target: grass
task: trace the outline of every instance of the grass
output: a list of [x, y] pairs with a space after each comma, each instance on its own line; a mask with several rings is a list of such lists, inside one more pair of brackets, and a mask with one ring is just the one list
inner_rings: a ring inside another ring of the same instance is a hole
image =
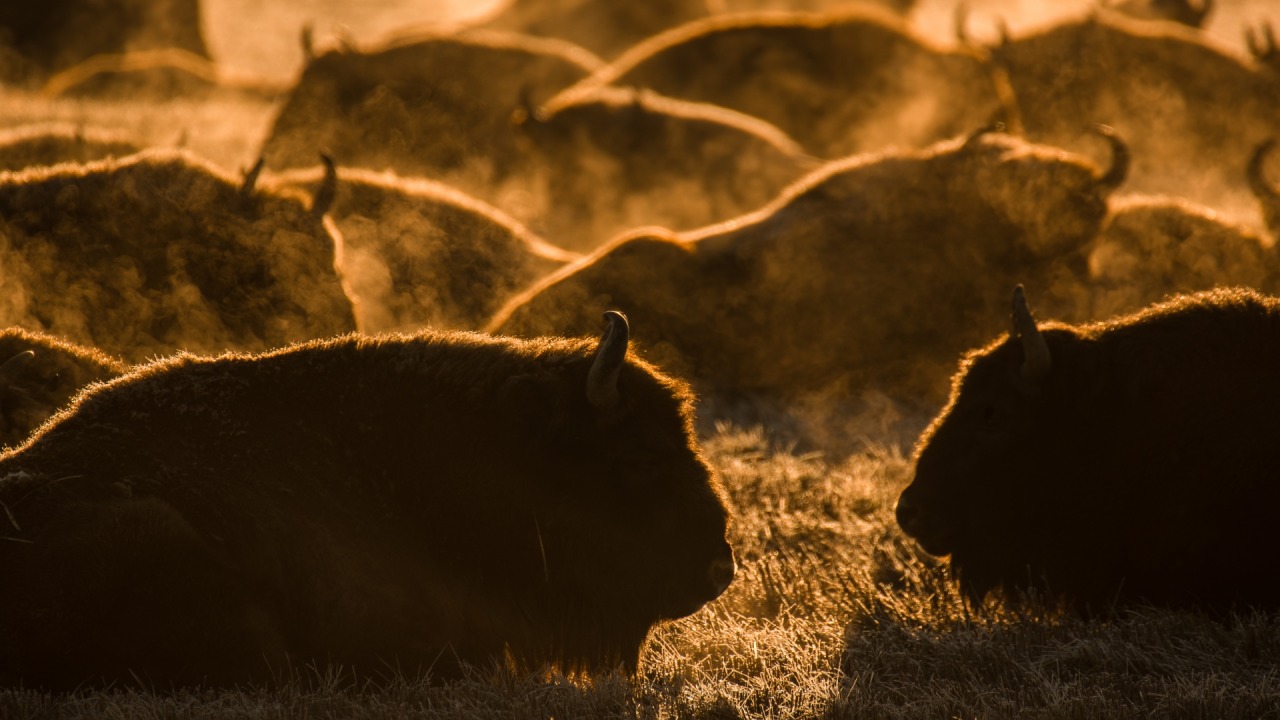
[[402, 679], [377, 688], [354, 685], [339, 669], [309, 670], [284, 687], [230, 691], [194, 690], [168, 695], [129, 690], [52, 695], [29, 691], [0, 691], [0, 718], [98, 717], [107, 718], [653, 718], [1280, 718], [1280, 617], [1257, 613], [1217, 619], [1177, 611], [1135, 608], [1112, 618], [1087, 619], [1058, 613], [1032, 602], [1018, 609], [992, 605], [966, 609], [939, 562], [919, 553], [893, 522], [893, 502], [910, 477], [910, 460], [894, 448], [875, 448], [836, 460], [769, 446], [762, 432], [723, 428], [706, 440], [708, 456], [724, 477], [739, 517], [732, 537], [741, 565], [740, 575], [724, 597], [689, 618], [655, 628], [635, 683], [617, 675], [588, 680], [547, 677], [480, 676], [446, 685]]

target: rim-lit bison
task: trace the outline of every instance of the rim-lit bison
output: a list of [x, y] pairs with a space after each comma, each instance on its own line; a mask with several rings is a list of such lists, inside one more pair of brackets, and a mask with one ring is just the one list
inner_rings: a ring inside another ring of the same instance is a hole
[[[704, 397], [732, 402], [785, 399], [789, 409], [799, 397], [845, 400], [872, 391], [926, 407], [930, 416], [946, 399], [939, 382], [948, 376], [956, 355], [990, 335], [990, 319], [1003, 305], [990, 290], [1033, 277], [1044, 284], [1077, 283], [1070, 263], [1095, 236], [1107, 212], [1107, 198], [1123, 180], [1128, 157], [1123, 142], [1109, 131], [1103, 135], [1116, 156], [1110, 169], [1100, 169], [1085, 158], [995, 132], [982, 132], [925, 149], [835, 161], [800, 180], [762, 210], [681, 235], [648, 229], [620, 237], [588, 257], [553, 274], [509, 302], [487, 325], [490, 331], [521, 336], [585, 333], [601, 311], [618, 306], [648, 329], [640, 348], [646, 357], [692, 381]], [[814, 429], [826, 434], [839, 426], [844, 410]]]
[[182, 152], [153, 150], [115, 160], [40, 168], [0, 176], [0, 323], [51, 333], [136, 362], [184, 348], [193, 352], [256, 351], [356, 329], [352, 308], [335, 266], [341, 240], [322, 216], [332, 198], [332, 179], [308, 206], [304, 199], [254, 187], [255, 170], [240, 183], [204, 160]]
[[[500, 210], [441, 183], [346, 167], [336, 170], [339, 177], [329, 215], [343, 235], [342, 272], [352, 295], [357, 322], [362, 331], [399, 331], [428, 326], [438, 329], [477, 329], [513, 295], [544, 276], [581, 256], [547, 243]], [[320, 169], [285, 172], [270, 178], [270, 184], [304, 189], [311, 194], [319, 192], [325, 181]]]
[[1087, 278], [1078, 288], [1081, 295], [1073, 304], [1074, 312], [1065, 313], [1069, 319], [1087, 321], [1132, 312], [1172, 295], [1208, 290], [1220, 287], [1247, 287], [1269, 293], [1280, 292], [1280, 258], [1272, 245], [1253, 229], [1226, 221], [1219, 212], [1181, 199], [1143, 196], [1112, 197], [1111, 212], [1098, 236], [1087, 248]]
[[1211, 41], [1203, 32], [1174, 23], [1155, 23], [1131, 20], [1113, 13], [1094, 13], [1080, 20], [1059, 23], [1016, 37], [990, 49], [993, 66], [1006, 74], [1017, 102], [1024, 131], [1030, 140], [1085, 153], [1093, 142], [1081, 128], [1080, 117], [1110, 124], [1132, 144], [1133, 168], [1126, 187], [1129, 191], [1180, 197], [1214, 208], [1234, 218], [1253, 223], [1256, 213], [1245, 179], [1245, 162], [1257, 144], [1275, 133], [1280, 110], [1280, 78]]
[[817, 157], [834, 158], [891, 147], [921, 147], [972, 129], [1006, 109], [990, 72], [974, 53], [940, 48], [914, 32], [902, 17], [884, 9], [856, 2], [840, 9], [817, 13], [762, 12], [729, 14], [691, 22], [643, 41], [561, 94], [566, 98], [607, 85], [644, 87], [671, 97], [723, 106], [771, 122]]
[[122, 157], [134, 154], [145, 149], [142, 140], [119, 131], [78, 125], [64, 122], [55, 122], [30, 125], [0, 131], [0, 170], [7, 171], [21, 170], [31, 166], [67, 163], [84, 163], [112, 157]]
[[67, 403], [79, 390], [93, 382], [105, 381], [122, 374], [128, 369], [126, 364], [95, 349], [77, 345], [52, 336], [26, 331], [20, 328], [6, 328], [0, 332], [0, 446], [15, 446], [24, 440], [47, 419]]
[[629, 355], [626, 318], [611, 312], [602, 340], [554, 338], [519, 341], [466, 333], [339, 337], [260, 355], [177, 356], [150, 364], [85, 393], [20, 449], [0, 457], [0, 498], [5, 540], [0, 543], [0, 679], [51, 689], [110, 682], [170, 685], [267, 682], [310, 663], [332, 664], [363, 677], [390, 672], [451, 676], [464, 664], [487, 667], [494, 661], [535, 668], [546, 662], [567, 670], [636, 669], [643, 641], [653, 623], [690, 614], [725, 591], [735, 573], [721, 488], [691, 434], [693, 396], [686, 386]]
[[199, 0], [115, 0], [105, 3], [95, 0], [48, 0], [41, 2], [0, 2], [0, 79], [21, 82], [39, 81], [44, 75], [66, 68], [94, 55], [147, 49], [180, 48], [206, 59], [209, 55], [201, 29], [201, 11]]
[[1129, 601], [1224, 610], [1237, 606], [1280, 606], [1280, 576], [1270, 570], [1280, 544], [1276, 526], [1280, 505], [1280, 456], [1275, 452], [1280, 391], [1280, 300], [1238, 288], [1188, 295], [1109, 321], [1085, 325], [1035, 323], [1019, 287], [1013, 298], [1013, 331], [965, 357], [953, 382], [950, 402], [919, 441], [914, 480], [902, 493], [897, 508], [898, 524], [929, 553], [947, 556], [963, 591], [975, 600], [997, 589], [1010, 597], [1030, 588], [1082, 608], [1100, 612]]

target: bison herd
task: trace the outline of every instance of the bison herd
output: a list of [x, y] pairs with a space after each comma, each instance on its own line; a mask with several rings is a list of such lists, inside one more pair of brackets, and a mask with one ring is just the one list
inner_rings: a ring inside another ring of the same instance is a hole
[[[50, 123], [0, 129], [0, 619], [0, 683], [59, 689], [118, 682], [162, 686], [269, 682], [308, 662], [454, 676], [473, 666], [635, 672], [650, 627], [694, 612], [723, 593], [736, 575], [726, 494], [697, 440], [715, 421], [764, 422], [795, 441], [831, 449], [916, 438], [915, 475], [895, 508], [899, 526], [927, 553], [947, 557], [957, 585], [971, 601], [1039, 594], [1088, 613], [1134, 602], [1224, 611], [1280, 608], [1280, 581], [1265, 570], [1276, 551], [1280, 334], [1280, 70], [1270, 24], [1247, 28], [1246, 53], [1229, 50], [1199, 30], [1215, 3], [1127, 0], [988, 43], [971, 40], [961, 4], [953, 44], [923, 38], [907, 17], [911, 2], [852, 4], [772, 0], [516, 0], [472, 26], [410, 30], [376, 44], [306, 42], [306, 60], [253, 156], [236, 169], [111, 128]], [[206, 101], [231, 88], [190, 61], [209, 62], [194, 0], [129, 1], [105, 16], [86, 0], [0, 9], [0, 83], [30, 94], [93, 75], [93, 93], [126, 99], [157, 72], [165, 89]]]

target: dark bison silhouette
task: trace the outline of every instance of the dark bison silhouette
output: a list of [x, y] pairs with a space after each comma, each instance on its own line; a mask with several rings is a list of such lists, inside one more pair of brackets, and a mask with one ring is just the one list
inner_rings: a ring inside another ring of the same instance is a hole
[[0, 681], [47, 688], [116, 682], [157, 686], [269, 682], [288, 669], [331, 662], [365, 677], [387, 672], [453, 674], [463, 665], [505, 661], [524, 668], [550, 663], [568, 670], [636, 669], [641, 645], [653, 623], [690, 614], [723, 592], [735, 575], [722, 490], [692, 436], [692, 395], [686, 386], [628, 354], [626, 318], [611, 312], [602, 340], [545, 338], [523, 341], [466, 333], [338, 337], [259, 355], [172, 356], [87, 391], [20, 449], [0, 457], [0, 578]]
[[914, 478], [897, 505], [897, 522], [930, 553], [947, 556], [962, 589], [975, 600], [996, 589], [1010, 597], [1032, 588], [1086, 610], [1103, 611], [1129, 601], [1222, 610], [1238, 606], [1280, 606], [1280, 576], [1267, 570], [1280, 546], [1275, 528], [1280, 505], [1280, 456], [1274, 452], [1280, 389], [1274, 367], [1280, 359], [1280, 300], [1243, 289], [1223, 289], [1183, 296], [1113, 320], [1078, 326], [1033, 321], [1020, 288], [1014, 294], [1012, 332], [966, 356], [954, 381], [950, 402], [919, 441]]

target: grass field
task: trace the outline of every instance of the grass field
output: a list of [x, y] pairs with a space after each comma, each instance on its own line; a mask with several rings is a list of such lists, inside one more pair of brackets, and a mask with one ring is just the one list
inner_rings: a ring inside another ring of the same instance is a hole
[[892, 520], [895, 498], [910, 478], [910, 459], [898, 448], [875, 448], [837, 460], [770, 446], [763, 431], [722, 428], [706, 440], [707, 455], [726, 481], [738, 517], [732, 535], [742, 570], [727, 594], [691, 617], [655, 628], [643, 655], [641, 672], [633, 683], [620, 676], [586, 679], [478, 674], [470, 680], [445, 685], [400, 678], [376, 685], [353, 683], [343, 668], [301, 669], [295, 681], [282, 687], [240, 691], [189, 690], [174, 694], [127, 690], [54, 695], [18, 690], [0, 691], [0, 718], [96, 717], [113, 718], [633, 718], [1280, 718], [1280, 617], [1248, 615], [1217, 619], [1168, 610], [1134, 609], [1104, 620], [1064, 616], [1031, 604], [1017, 611], [992, 605], [967, 609], [949, 583], [944, 565], [919, 553]]

